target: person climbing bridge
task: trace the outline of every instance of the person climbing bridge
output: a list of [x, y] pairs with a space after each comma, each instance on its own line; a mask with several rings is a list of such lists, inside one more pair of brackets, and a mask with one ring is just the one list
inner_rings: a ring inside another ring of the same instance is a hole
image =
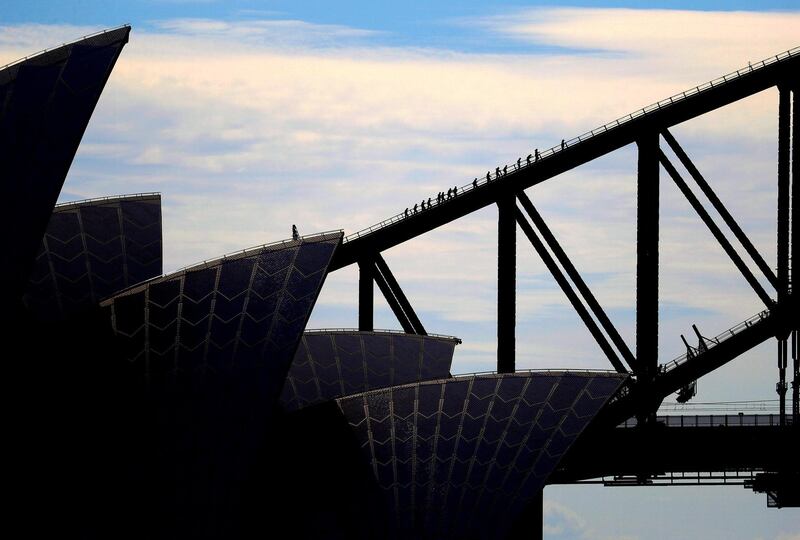
[[535, 149], [535, 161], [538, 161], [540, 158], [540, 154], [538, 150], [539, 149]]
[[478, 186], [478, 182], [476, 177], [473, 181], [473, 188], [477, 188]]
[[300, 236], [297, 227], [293, 223], [292, 228], [292, 239], [295, 240], [295, 241], [300, 239]]
[[565, 141], [563, 138], [561, 141], [561, 148], [563, 151], [566, 147]]
[[530, 165], [531, 163], [532, 154], [528, 154], [528, 156], [526, 158], [527, 165]]
[[517, 165], [517, 169], [519, 169], [521, 166], [521, 158], [518, 158], [516, 164]]

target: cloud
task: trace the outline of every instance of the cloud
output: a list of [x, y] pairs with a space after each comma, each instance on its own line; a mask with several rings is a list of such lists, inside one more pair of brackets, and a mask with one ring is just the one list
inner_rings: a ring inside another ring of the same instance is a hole
[[[222, 21], [195, 19], [161, 20], [150, 30], [134, 29], [88, 129], [63, 191], [71, 199], [128, 191], [163, 191], [166, 270], [245, 247], [287, 237], [293, 223], [304, 233], [343, 228], [349, 233], [377, 222], [454, 185], [461, 185], [536, 148], [545, 148], [664, 97], [792, 46], [800, 16], [796, 13], [727, 13], [547, 8], [525, 11], [476, 21], [494, 37], [557, 47], [502, 54], [385, 46], [382, 34], [366, 29], [289, 20]], [[628, 147], [527, 191], [632, 347], [635, 274], [635, 148]], [[463, 336], [464, 370], [491, 369], [494, 360], [496, 261], [496, 210], [489, 208], [391, 250], [384, 255], [430, 331]], [[765, 92], [672, 130], [763, 252], [774, 258], [775, 93]], [[703, 313], [707, 333], [714, 334], [761, 309], [718, 247], [664, 176], [662, 182], [662, 311], [662, 353], [667, 359], [680, 352], [679, 335]], [[522, 235], [518, 236], [518, 348], [521, 366], [607, 367], [596, 345]], [[97, 29], [70, 26], [8, 25], [0, 28], [0, 63]], [[314, 320], [341, 327], [355, 325], [355, 272], [331, 276], [314, 313]]]
[[356, 40], [380, 35], [380, 32], [337, 25], [315, 24], [299, 20], [261, 19], [230, 21], [211, 19], [190, 18], [186, 19], [172, 19], [156, 21], [154, 26], [163, 33], [202, 39], [206, 41], [220, 39], [228, 41], [235, 41], [239, 44], [262, 45], [274, 48], [293, 46], [341, 46], [349, 40]]
[[565, 505], [554, 501], [545, 500], [543, 508], [544, 516], [544, 532], [548, 537], [559, 538], [585, 538], [586, 530], [586, 524], [584, 519], [571, 509]]

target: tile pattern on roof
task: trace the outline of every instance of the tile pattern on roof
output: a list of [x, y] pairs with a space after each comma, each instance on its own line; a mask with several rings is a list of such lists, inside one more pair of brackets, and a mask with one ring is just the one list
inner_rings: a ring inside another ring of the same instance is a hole
[[361, 444], [363, 455], [371, 464], [378, 483], [384, 492], [397, 538], [503, 538], [514, 519], [543, 487], [546, 480], [573, 442], [623, 381], [625, 377], [610, 374], [564, 372], [559, 374], [530, 373], [482, 375], [401, 386], [342, 398], [337, 402]]
[[162, 239], [160, 195], [144, 197], [123, 198], [57, 207], [51, 217], [37, 257], [24, 300], [27, 308], [40, 320], [58, 320], [95, 305], [104, 298], [122, 289], [162, 274]]
[[331, 331], [305, 333], [294, 357], [281, 398], [281, 404], [284, 410], [291, 411], [351, 394], [407, 383], [448, 377], [453, 354], [457, 339], [384, 332]]

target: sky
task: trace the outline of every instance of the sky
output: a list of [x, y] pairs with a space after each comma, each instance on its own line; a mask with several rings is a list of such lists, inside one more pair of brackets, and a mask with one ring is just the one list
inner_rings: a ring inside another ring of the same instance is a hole
[[[664, 98], [800, 44], [800, 12], [795, 2], [572, 2], [568, 6], [530, 2], [427, 1], [375, 2], [161, 0], [56, 2], [6, 0], [0, 12], [0, 65], [100, 29], [130, 23], [134, 28], [95, 112], [62, 191], [61, 202], [122, 193], [160, 191], [163, 198], [165, 272], [236, 250], [289, 237], [294, 223], [302, 234], [338, 229], [350, 234], [539, 148], [544, 149]], [[800, 538], [800, 510], [767, 510], [765, 498], [738, 488], [616, 488], [552, 486], [545, 490], [547, 539], [726, 538], [790, 540]], [[496, 209], [487, 208], [383, 253], [428, 331], [461, 337], [452, 372], [492, 371], [495, 362], [496, 300]], [[628, 344], [634, 349], [636, 149], [631, 145], [527, 191]], [[712, 337], [764, 308], [666, 175], [662, 171], [659, 354], [662, 364], [684, 352], [679, 335], [690, 336], [692, 323]], [[777, 92], [772, 89], [671, 129], [770, 265], [775, 266]], [[611, 368], [522, 233], [517, 236], [517, 366], [521, 368]], [[697, 401], [775, 400], [776, 343], [767, 342], [700, 381]], [[348, 267], [329, 276], [308, 327], [356, 327], [357, 271]], [[400, 328], [383, 300], [376, 297], [376, 328]]]

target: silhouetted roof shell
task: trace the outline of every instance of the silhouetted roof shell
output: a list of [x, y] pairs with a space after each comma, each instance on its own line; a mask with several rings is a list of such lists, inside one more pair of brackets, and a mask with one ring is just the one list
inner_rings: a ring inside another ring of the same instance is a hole
[[103, 299], [125, 288], [162, 274], [162, 241], [161, 198], [159, 194], [151, 193], [72, 202], [56, 205], [39, 250], [24, 299], [27, 308], [40, 320], [57, 320], [96, 305]]
[[26, 289], [32, 265], [63, 183], [84, 132], [107, 80], [123, 47], [127, 43], [130, 27], [125, 26], [88, 37], [18, 61], [0, 69], [0, 196], [6, 205], [0, 216], [0, 229], [3, 240], [4, 259], [0, 267], [0, 278], [4, 284], [2, 293], [13, 303], [18, 302]]
[[364, 332], [355, 330], [338, 329], [334, 330], [317, 330], [305, 332], [294, 358], [281, 397], [281, 405], [285, 410], [290, 411], [351, 394], [413, 382], [448, 377], [455, 346], [461, 341], [454, 337], [408, 334], [399, 332], [383, 331]]
[[352, 430], [360, 442], [363, 456], [371, 465], [375, 477], [385, 496], [385, 503], [396, 538], [503, 538], [514, 520], [544, 485], [547, 478], [577, 437], [624, 380], [626, 376], [609, 373], [570, 372], [523, 372], [511, 374], [475, 375], [399, 386], [341, 398], [338, 403]]

